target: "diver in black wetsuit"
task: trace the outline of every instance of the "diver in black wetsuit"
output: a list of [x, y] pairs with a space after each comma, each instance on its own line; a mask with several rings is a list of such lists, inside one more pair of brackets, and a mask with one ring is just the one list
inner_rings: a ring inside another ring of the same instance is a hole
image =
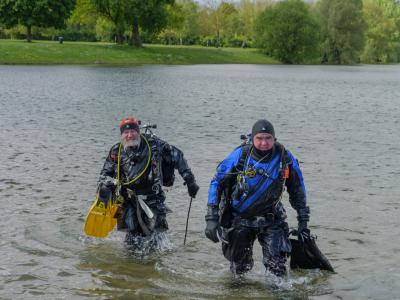
[[174, 182], [174, 172], [176, 168], [187, 186], [190, 197], [195, 198], [199, 188], [183, 154], [179, 149], [158, 138], [151, 134], [140, 134], [140, 124], [135, 118], [128, 117], [123, 119], [120, 123], [121, 141], [113, 146], [109, 152], [100, 175], [99, 184], [99, 197], [108, 197], [116, 192], [122, 196], [123, 202], [119, 212], [117, 229], [127, 231], [126, 243], [139, 246], [141, 238], [149, 236], [154, 232], [161, 232], [168, 229], [168, 224], [166, 218], [167, 208], [165, 204], [165, 194], [162, 189], [163, 186], [172, 186]]

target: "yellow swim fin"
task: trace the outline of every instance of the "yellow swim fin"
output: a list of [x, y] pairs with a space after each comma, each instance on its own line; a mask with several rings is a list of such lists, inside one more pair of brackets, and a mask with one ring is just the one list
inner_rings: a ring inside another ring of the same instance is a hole
[[86, 235], [94, 237], [103, 238], [107, 236], [114, 228], [117, 223], [117, 219], [114, 218], [118, 209], [118, 204], [111, 199], [103, 200], [99, 199], [99, 195], [97, 193], [96, 199], [90, 209], [86, 218], [84, 229]]

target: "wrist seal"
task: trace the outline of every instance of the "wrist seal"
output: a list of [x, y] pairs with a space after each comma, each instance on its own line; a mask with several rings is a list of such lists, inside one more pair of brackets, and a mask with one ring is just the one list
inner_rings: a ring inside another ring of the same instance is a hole
[[207, 213], [205, 217], [205, 220], [208, 221], [212, 220], [214, 221], [218, 221], [219, 219], [219, 208], [216, 206], [208, 206]]
[[308, 222], [310, 219], [310, 211], [309, 207], [305, 206], [307, 207], [302, 208], [297, 211], [298, 217], [297, 215], [297, 220], [300, 222]]

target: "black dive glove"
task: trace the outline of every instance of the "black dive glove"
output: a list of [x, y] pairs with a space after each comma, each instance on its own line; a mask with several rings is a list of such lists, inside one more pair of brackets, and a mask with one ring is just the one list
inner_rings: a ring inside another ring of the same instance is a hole
[[199, 189], [199, 187], [197, 184], [193, 175], [190, 175], [184, 178], [184, 179], [188, 189], [188, 193], [191, 198], [195, 198], [197, 193]]
[[199, 187], [195, 181], [191, 182], [193, 183], [189, 183], [187, 184], [188, 190], [188, 194], [189, 194], [191, 198], [195, 198], [197, 193], [199, 189]]
[[297, 218], [298, 222], [298, 228], [297, 232], [298, 238], [299, 240], [303, 241], [310, 238], [310, 231], [307, 226], [307, 224], [309, 220], [309, 214], [310, 212], [309, 207], [305, 207], [305, 208], [298, 210], [298, 214]]
[[218, 207], [213, 207], [209, 206], [208, 209], [206, 217], [205, 215], [206, 225], [205, 234], [207, 238], [216, 243], [220, 241], [219, 240], [218, 234], [221, 235], [221, 228], [219, 222], [219, 211]]

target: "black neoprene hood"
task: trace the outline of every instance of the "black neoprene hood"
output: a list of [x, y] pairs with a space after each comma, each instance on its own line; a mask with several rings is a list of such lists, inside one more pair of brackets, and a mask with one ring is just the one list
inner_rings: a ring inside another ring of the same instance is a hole
[[252, 137], [253, 139], [255, 135], [259, 133], [268, 133], [275, 137], [275, 133], [273, 125], [268, 120], [262, 119], [260, 120], [259, 120], [253, 125], [252, 130]]

